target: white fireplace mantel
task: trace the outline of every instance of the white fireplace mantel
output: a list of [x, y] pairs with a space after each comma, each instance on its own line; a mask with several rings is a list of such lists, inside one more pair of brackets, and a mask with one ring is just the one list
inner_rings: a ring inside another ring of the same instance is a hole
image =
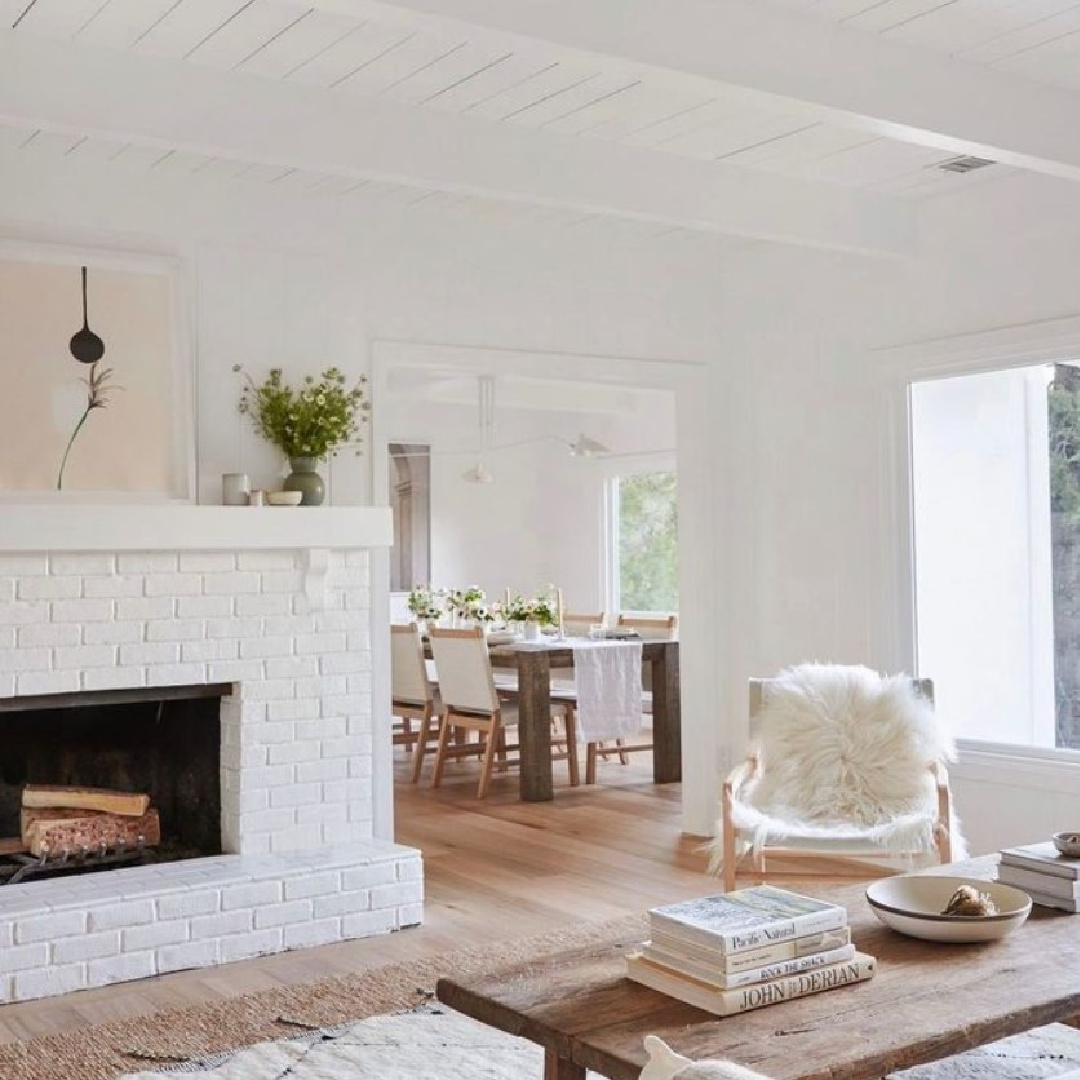
[[186, 504], [0, 504], [0, 553], [177, 551], [359, 549], [392, 545], [392, 511], [385, 507], [236, 507]]

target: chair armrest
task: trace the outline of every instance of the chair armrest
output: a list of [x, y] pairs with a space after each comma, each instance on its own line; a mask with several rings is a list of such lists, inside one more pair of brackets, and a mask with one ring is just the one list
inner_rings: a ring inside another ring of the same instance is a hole
[[731, 771], [723, 782], [723, 794], [728, 797], [733, 797], [741, 788], [745, 784], [758, 774], [760, 767], [760, 761], [757, 755], [751, 755]]
[[938, 821], [948, 827], [950, 823], [950, 810], [951, 796], [947, 768], [940, 762], [932, 762], [929, 767], [930, 772], [934, 779], [937, 791], [938, 811]]

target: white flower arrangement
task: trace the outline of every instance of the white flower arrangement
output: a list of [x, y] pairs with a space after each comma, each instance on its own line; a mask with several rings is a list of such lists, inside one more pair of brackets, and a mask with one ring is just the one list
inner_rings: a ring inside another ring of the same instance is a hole
[[408, 610], [416, 619], [435, 620], [443, 615], [442, 594], [439, 590], [434, 590], [428, 585], [416, 586], [409, 592], [407, 602]]

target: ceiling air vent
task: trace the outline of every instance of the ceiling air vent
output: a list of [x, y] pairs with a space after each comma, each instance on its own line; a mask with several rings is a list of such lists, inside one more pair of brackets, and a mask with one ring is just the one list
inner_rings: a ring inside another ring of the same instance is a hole
[[970, 155], [959, 155], [937, 163], [933, 167], [945, 172], [964, 174], [996, 164], [993, 160]]

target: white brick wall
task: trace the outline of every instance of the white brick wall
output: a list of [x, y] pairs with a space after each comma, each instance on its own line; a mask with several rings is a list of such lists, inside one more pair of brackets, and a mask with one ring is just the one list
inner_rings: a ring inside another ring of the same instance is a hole
[[423, 884], [419, 851], [372, 840], [369, 570], [366, 551], [331, 552], [325, 605], [314, 611], [304, 592], [304, 551], [169, 552], [0, 556], [0, 697], [218, 682], [233, 685], [221, 708], [222, 839], [225, 856], [0, 887], [0, 1002], [20, 1001], [289, 949], [325, 944], [417, 924], [422, 918]]
[[[372, 807], [368, 789], [341, 785], [343, 779], [370, 775], [370, 697], [367, 689], [348, 686], [343, 674], [370, 672], [368, 562], [366, 551], [331, 553], [325, 608], [314, 612], [303, 593], [304, 552], [220, 552], [182, 551], [110, 555], [91, 554], [11, 555], [0, 558], [0, 697], [217, 682], [235, 686], [222, 709], [223, 834], [225, 851], [243, 854], [316, 848], [339, 840], [341, 822], [349, 822], [351, 840], [371, 837]], [[317, 803], [325, 812], [314, 816], [308, 808]]]

